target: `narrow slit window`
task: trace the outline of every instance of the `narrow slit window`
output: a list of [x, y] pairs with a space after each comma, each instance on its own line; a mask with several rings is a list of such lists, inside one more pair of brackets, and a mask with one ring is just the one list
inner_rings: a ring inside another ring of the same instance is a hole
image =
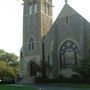
[[66, 16], [66, 22], [68, 25], [68, 16]]

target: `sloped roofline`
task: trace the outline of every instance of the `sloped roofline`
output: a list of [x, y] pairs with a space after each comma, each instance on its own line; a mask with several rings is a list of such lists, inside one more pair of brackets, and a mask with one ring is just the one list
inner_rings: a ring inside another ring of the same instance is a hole
[[82, 18], [88, 23], [90, 24], [88, 20], [84, 18], [81, 14], [71, 7], [69, 4], [65, 3], [62, 9], [56, 19], [53, 24], [54, 26], [54, 24], [57, 20], [66, 6], [68, 6], [70, 8], [77, 14]]

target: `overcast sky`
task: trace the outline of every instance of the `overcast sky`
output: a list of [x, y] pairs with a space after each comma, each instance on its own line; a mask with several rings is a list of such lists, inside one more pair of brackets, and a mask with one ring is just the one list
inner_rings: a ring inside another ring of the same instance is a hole
[[[4, 50], [9, 52], [14, 53], [19, 56], [19, 52], [22, 45], [22, 24], [23, 7], [21, 4], [22, 4], [22, 0], [0, 0], [0, 49], [4, 49]], [[90, 0], [68, 0], [68, 4], [83, 16], [90, 22]], [[53, 0], [53, 6], [54, 4], [53, 10], [54, 10], [53, 12], [54, 14], [53, 13], [54, 21], [55, 19], [63, 7], [64, 3], [65, 3], [64, 0]]]

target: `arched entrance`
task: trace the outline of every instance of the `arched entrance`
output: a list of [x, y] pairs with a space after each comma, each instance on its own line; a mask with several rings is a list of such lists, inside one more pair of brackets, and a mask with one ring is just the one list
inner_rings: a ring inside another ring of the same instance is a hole
[[37, 72], [41, 72], [41, 68], [40, 65], [39, 65], [35, 62], [34, 61], [30, 61], [28, 64], [27, 68], [28, 72], [29, 75], [32, 76], [36, 76], [37, 74]]
[[61, 47], [60, 50], [59, 54], [60, 58], [60, 68], [71, 68], [76, 64], [78, 64], [78, 48], [76, 44], [72, 41], [70, 40], [68, 40], [64, 42]]
[[31, 62], [30, 65], [30, 76], [35, 76], [37, 72], [36, 71], [36, 67], [34, 62]]

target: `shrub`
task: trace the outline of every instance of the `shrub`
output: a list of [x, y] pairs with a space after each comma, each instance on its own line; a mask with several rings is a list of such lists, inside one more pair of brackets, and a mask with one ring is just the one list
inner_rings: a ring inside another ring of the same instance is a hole
[[70, 79], [70, 82], [81, 82], [81, 79], [79, 75], [77, 74], [73, 74]]
[[87, 58], [81, 61], [80, 64], [74, 67], [73, 70], [74, 71], [78, 73], [79, 73], [80, 76], [83, 77], [83, 80], [86, 81], [90, 82], [89, 79], [90, 81], [90, 57], [87, 57]]

